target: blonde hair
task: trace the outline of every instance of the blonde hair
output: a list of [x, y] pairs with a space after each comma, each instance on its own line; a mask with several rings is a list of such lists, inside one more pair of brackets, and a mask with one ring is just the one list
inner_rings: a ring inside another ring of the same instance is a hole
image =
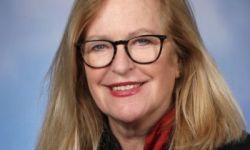
[[167, 16], [168, 20], [167, 30], [170, 35], [170, 37], [176, 47], [176, 51], [180, 59], [181, 77], [177, 82], [175, 86], [176, 123], [171, 148], [174, 149], [207, 149], [211, 150], [217, 148], [223, 144], [243, 139], [244, 137], [244, 132], [245, 127], [242, 115], [228, 87], [224, 81], [212, 59], [209, 55], [203, 44], [198, 31], [196, 25], [189, 3], [185, 0], [166, 0], [164, 4], [165, 8], [168, 12]]
[[[197, 29], [192, 12], [187, 0], [161, 0], [162, 4], [161, 13], [165, 19], [163, 21], [166, 25], [166, 29], [168, 34], [168, 38], [176, 48], [176, 52], [179, 58], [181, 77], [177, 80], [173, 97], [175, 98], [176, 112], [176, 119], [170, 149], [206, 149], [211, 150], [216, 148], [223, 144], [234, 141], [241, 140], [244, 136], [243, 132], [245, 128], [243, 118], [229, 90], [204, 46]], [[36, 150], [53, 150], [58, 149], [62, 150], [67, 149], [73, 150], [90, 149], [97, 149], [102, 132], [103, 123], [102, 114], [94, 102], [88, 89], [85, 73], [81, 56], [75, 46], [75, 44], [78, 40], [83, 38], [88, 26], [97, 13], [101, 6], [101, 0], [76, 0], [73, 8], [62, 40], [50, 70], [50, 89], [48, 109], [39, 140], [37, 146]]]

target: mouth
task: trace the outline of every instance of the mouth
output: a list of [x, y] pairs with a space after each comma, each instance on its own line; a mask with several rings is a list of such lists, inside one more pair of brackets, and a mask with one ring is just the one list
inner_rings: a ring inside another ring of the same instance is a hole
[[110, 87], [112, 91], [123, 91], [132, 89], [140, 87], [142, 84], [138, 83], [139, 84], [134, 84], [122, 85], [112, 86]]
[[146, 82], [123, 82], [121, 83], [115, 83], [108, 86], [110, 90], [111, 94], [112, 95], [116, 97], [125, 97], [134, 95], [138, 93], [141, 90], [141, 86]]

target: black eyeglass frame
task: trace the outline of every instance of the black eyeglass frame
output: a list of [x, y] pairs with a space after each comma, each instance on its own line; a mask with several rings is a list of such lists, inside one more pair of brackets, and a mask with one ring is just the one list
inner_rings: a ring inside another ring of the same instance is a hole
[[[116, 55], [117, 51], [117, 45], [124, 45], [125, 51], [129, 58], [134, 62], [140, 64], [149, 64], [154, 62], [157, 61], [161, 54], [162, 49], [164, 40], [168, 37], [165, 35], [142, 35], [140, 36], [134, 37], [130, 39], [126, 40], [111, 41], [109, 40], [90, 40], [79, 42], [77, 42], [76, 45], [75, 45], [78, 51], [79, 49], [82, 56], [84, 63], [88, 66], [92, 68], [98, 69], [99, 68], [104, 68], [110, 65], [113, 61]], [[140, 62], [133, 59], [129, 52], [128, 47], [128, 45], [129, 41], [133, 40], [133, 39], [142, 37], [146, 37], [149, 36], [156, 37], [160, 39], [160, 49], [157, 56], [154, 60], [147, 62]], [[113, 47], [113, 56], [109, 63], [107, 63], [106, 65], [95, 67], [97, 66], [93, 66], [87, 63], [84, 58], [84, 47], [85, 43], [91, 42], [95, 42], [93, 41], [98, 41], [109, 42]]]

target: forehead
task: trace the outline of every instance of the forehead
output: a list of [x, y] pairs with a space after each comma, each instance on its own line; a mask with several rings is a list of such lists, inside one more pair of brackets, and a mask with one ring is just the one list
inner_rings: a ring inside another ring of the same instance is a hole
[[163, 27], [160, 14], [160, 6], [158, 0], [108, 0], [104, 1], [102, 6], [98, 12], [96, 16], [90, 24], [86, 33], [86, 37], [89, 37], [97, 35], [100, 36], [107, 36], [107, 35], [118, 38], [123, 38], [130, 35], [132, 33], [137, 33], [137, 30], [143, 31], [145, 30], [150, 31], [156, 34], [162, 34], [163, 30]]

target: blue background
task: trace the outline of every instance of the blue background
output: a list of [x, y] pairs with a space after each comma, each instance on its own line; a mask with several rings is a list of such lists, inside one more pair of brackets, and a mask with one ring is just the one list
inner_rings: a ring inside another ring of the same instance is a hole
[[[45, 75], [47, 71], [60, 42], [73, 1], [74, 0], [1, 0], [0, 5], [0, 122], [0, 150], [33, 150], [40, 130], [45, 110], [47, 96], [46, 94]], [[249, 89], [250, 81], [250, 61], [249, 57], [250, 53], [250, 16], [250, 0], [192, 0], [192, 4], [199, 28], [205, 44], [217, 63], [220, 70], [232, 91], [242, 110], [248, 125], [246, 130], [250, 131], [250, 93]]]

